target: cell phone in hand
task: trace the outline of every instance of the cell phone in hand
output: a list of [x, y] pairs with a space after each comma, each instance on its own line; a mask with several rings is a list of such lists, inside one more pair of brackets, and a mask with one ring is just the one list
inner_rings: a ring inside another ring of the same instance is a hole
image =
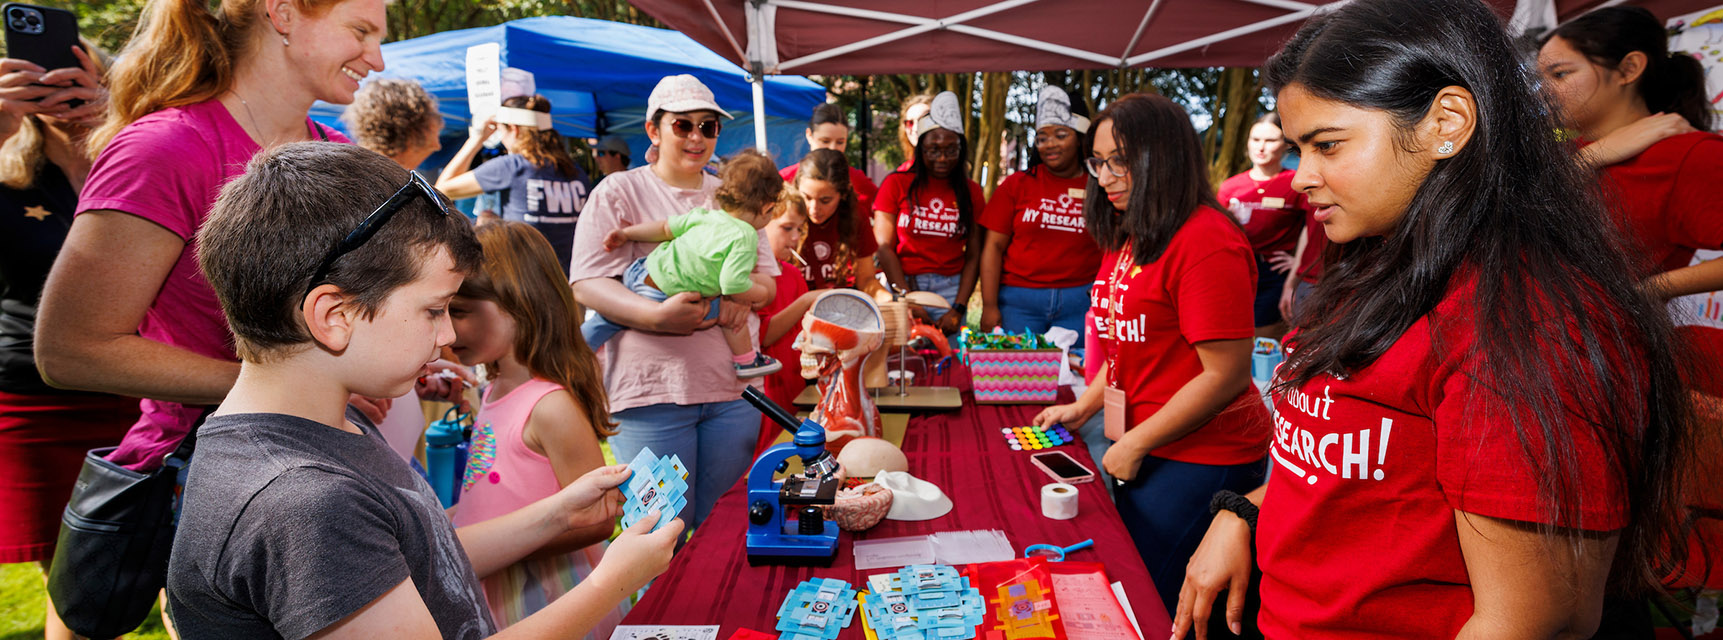
[[[20, 3], [7, 3], [0, 6], [0, 20], [4, 21], [5, 40], [8, 57], [29, 61], [49, 71], [61, 68], [79, 68], [80, 64], [71, 47], [79, 46], [77, 20], [74, 14], [66, 10]], [[70, 106], [79, 106], [83, 101], [74, 101]]]
[[1031, 462], [1056, 481], [1072, 484], [1091, 482], [1095, 476], [1094, 472], [1084, 466], [1071, 456], [1061, 451], [1040, 452], [1031, 456]]

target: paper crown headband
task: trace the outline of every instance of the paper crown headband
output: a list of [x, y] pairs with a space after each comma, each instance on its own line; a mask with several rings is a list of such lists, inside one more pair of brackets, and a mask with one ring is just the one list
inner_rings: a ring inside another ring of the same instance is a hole
[[493, 118], [496, 123], [520, 126], [533, 127], [539, 130], [547, 130], [553, 128], [550, 114], [530, 109], [503, 106], [497, 109]]
[[947, 129], [961, 136], [964, 135], [962, 111], [955, 94], [947, 91], [938, 94], [931, 103], [929, 113], [918, 120], [915, 131], [918, 137], [934, 129]]
[[1036, 119], [1036, 128], [1052, 125], [1068, 126], [1080, 133], [1087, 133], [1091, 123], [1088, 118], [1071, 113], [1070, 98], [1064, 90], [1051, 86], [1041, 88], [1038, 97]]

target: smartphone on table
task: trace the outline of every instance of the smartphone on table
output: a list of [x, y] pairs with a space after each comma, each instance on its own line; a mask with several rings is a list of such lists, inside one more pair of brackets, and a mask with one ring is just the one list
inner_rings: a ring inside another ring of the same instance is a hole
[[1033, 454], [1030, 462], [1057, 481], [1072, 484], [1091, 482], [1095, 476], [1094, 472], [1063, 451], [1051, 451]]

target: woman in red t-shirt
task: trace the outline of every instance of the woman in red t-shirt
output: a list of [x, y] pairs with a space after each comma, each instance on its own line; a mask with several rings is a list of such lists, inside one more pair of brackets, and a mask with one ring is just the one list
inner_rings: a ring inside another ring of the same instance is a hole
[[[1538, 65], [1565, 121], [1585, 140], [1594, 140], [1579, 152], [1583, 162], [1600, 170], [1607, 201], [1645, 258], [1640, 275], [1659, 298], [1674, 300], [1670, 310], [1686, 336], [1702, 348], [1712, 366], [1723, 360], [1723, 290], [1723, 261], [1713, 260], [1723, 248], [1723, 216], [1715, 215], [1716, 186], [1723, 181], [1723, 138], [1711, 132], [1714, 120], [1706, 97], [1704, 72], [1697, 60], [1685, 54], [1669, 55], [1665, 28], [1650, 12], [1634, 7], [1609, 7], [1588, 13], [1559, 27], [1542, 45]], [[1711, 374], [1695, 379], [1695, 385], [1714, 395], [1723, 395], [1723, 379]]]
[[1554, 133], [1553, 122], [1528, 79], [1517, 73], [1517, 49], [1490, 8], [1475, 0], [1359, 0], [1311, 20], [1263, 67], [1288, 135], [1303, 156], [1294, 180], [1337, 249], [1308, 304], [1327, 313], [1298, 315], [1272, 393], [1276, 413], [1269, 484], [1245, 495], [1216, 495], [1217, 516], [1189, 567], [1175, 618], [1175, 638], [1205, 627], [1218, 590], [1232, 590], [1225, 618], [1237, 628], [1253, 545], [1262, 574], [1260, 629], [1274, 638], [1590, 637], [1596, 632], [1609, 577], [1616, 589], [1648, 588], [1663, 536], [1679, 530], [1677, 459], [1691, 449], [1692, 427], [1672, 345], [1675, 332], [1658, 304], [1640, 293], [1625, 248]]
[[1106, 359], [1096, 381], [1076, 403], [1050, 407], [1035, 418], [1036, 424], [1080, 424], [1103, 408], [1107, 435], [1115, 441], [1100, 463], [1122, 484], [1115, 488], [1115, 501], [1166, 607], [1176, 602], [1185, 564], [1201, 540], [1211, 495], [1220, 490], [1244, 491], [1261, 483], [1271, 420], [1250, 379], [1253, 328], [1250, 304], [1256, 275], [1250, 245], [1238, 224], [1220, 210], [1207, 181], [1200, 144], [1184, 110], [1163, 96], [1134, 93], [1113, 102], [1095, 118], [1091, 156], [1085, 160], [1092, 176], [1085, 204], [1087, 226], [1104, 253], [1093, 291], [1096, 322]]
[[[815, 108], [804, 135], [810, 147], [810, 156], [812, 151], [827, 149], [843, 154], [847, 149], [848, 136], [851, 130], [842, 108], [834, 104], [822, 104]], [[858, 211], [871, 212], [871, 204], [878, 188], [875, 184], [862, 170], [848, 165], [846, 160], [845, 166], [849, 177], [849, 185], [861, 207]], [[787, 183], [793, 184], [801, 165], [797, 163], [783, 168], [779, 173]]]
[[1281, 169], [1286, 147], [1278, 115], [1272, 112], [1262, 116], [1250, 129], [1246, 146], [1252, 168], [1221, 183], [1217, 196], [1244, 228], [1254, 250], [1258, 277], [1254, 302], [1256, 335], [1279, 339], [1287, 329], [1278, 307], [1283, 287], [1295, 265], [1294, 251], [1305, 228], [1306, 209], [1301, 195], [1290, 185], [1294, 171]]
[[947, 333], [956, 332], [965, 319], [966, 303], [975, 289], [981, 248], [981, 234], [972, 229], [986, 199], [979, 185], [968, 179], [968, 149], [963, 133], [963, 119], [955, 94], [943, 92], [934, 98], [929, 113], [918, 122], [915, 162], [908, 170], [891, 174], [882, 183], [875, 203], [874, 230], [879, 266], [890, 284], [906, 291], [919, 290], [937, 293], [951, 303], [951, 314], [942, 309], [927, 309], [938, 328]]
[[1027, 330], [1039, 334], [1056, 325], [1082, 334], [1089, 305], [1088, 295], [1100, 263], [1100, 252], [1084, 223], [1083, 206], [1088, 179], [1081, 165], [1087, 154], [1089, 122], [1086, 112], [1076, 112], [1065, 90], [1052, 86], [1042, 88], [1037, 107], [1035, 148], [1028, 170], [1008, 175], [991, 197], [979, 222], [986, 230], [979, 275], [983, 305], [980, 327], [984, 332], [1000, 326], [1011, 332]]
[[870, 181], [863, 190], [842, 151], [817, 149], [807, 155], [791, 174], [788, 189], [799, 196], [807, 209], [808, 223], [805, 237], [795, 251], [807, 289], [820, 290], [838, 287], [854, 287], [870, 292], [882, 289], [875, 277], [874, 257], [878, 249], [870, 218], [871, 210], [862, 205], [859, 194], [866, 190], [871, 200], [873, 187]]

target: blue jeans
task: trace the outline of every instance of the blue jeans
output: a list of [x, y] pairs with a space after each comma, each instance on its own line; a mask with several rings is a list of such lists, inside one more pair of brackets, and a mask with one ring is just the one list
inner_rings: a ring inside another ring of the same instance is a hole
[[685, 496], [692, 509], [681, 514], [691, 529], [703, 522], [720, 496], [749, 470], [762, 416], [745, 399], [696, 405], [657, 404], [623, 410], [612, 414], [618, 425], [618, 433], [608, 438], [617, 461], [627, 464], [646, 446], [657, 456], [677, 455], [690, 472], [689, 488]]
[[1082, 440], [1094, 463], [1097, 476], [1095, 480], [1096, 486], [1106, 489], [1103, 493], [1112, 499], [1113, 477], [1106, 471], [1102, 462], [1106, 453], [1113, 442], [1105, 436], [1104, 421], [1104, 411], [1099, 411], [1087, 421], [1073, 431]]
[[1079, 335], [1077, 346], [1082, 347], [1085, 330], [1085, 316], [1090, 306], [1090, 284], [1066, 288], [1031, 288], [1000, 285], [998, 296], [998, 302], [1002, 328], [1011, 334], [1027, 329], [1036, 334], [1043, 334], [1050, 328], [1056, 326], [1076, 331]]
[[[963, 302], [956, 299], [960, 286], [961, 274], [951, 275], [929, 274], [906, 274], [907, 284], [912, 291], [927, 291], [938, 294], [952, 304]], [[926, 310], [936, 323], [949, 310], [936, 308], [927, 308]]]
[[1229, 490], [1243, 494], [1261, 485], [1265, 479], [1264, 460], [1226, 467], [1174, 461], [1151, 456], [1144, 457], [1136, 478], [1115, 487], [1115, 501], [1121, 517], [1147, 567], [1169, 616], [1174, 612], [1189, 560], [1206, 533], [1213, 516], [1209, 513], [1209, 505], [1215, 492]]
[[[666, 293], [646, 283], [648, 272], [646, 265], [646, 258], [641, 258], [630, 264], [623, 274], [622, 283], [633, 292], [656, 302], [662, 302], [669, 297]], [[599, 314], [594, 313], [581, 326], [582, 335], [589, 347], [595, 351], [617, 333], [630, 327], [612, 321]], [[719, 298], [713, 297], [707, 318], [717, 318], [719, 311]]]

